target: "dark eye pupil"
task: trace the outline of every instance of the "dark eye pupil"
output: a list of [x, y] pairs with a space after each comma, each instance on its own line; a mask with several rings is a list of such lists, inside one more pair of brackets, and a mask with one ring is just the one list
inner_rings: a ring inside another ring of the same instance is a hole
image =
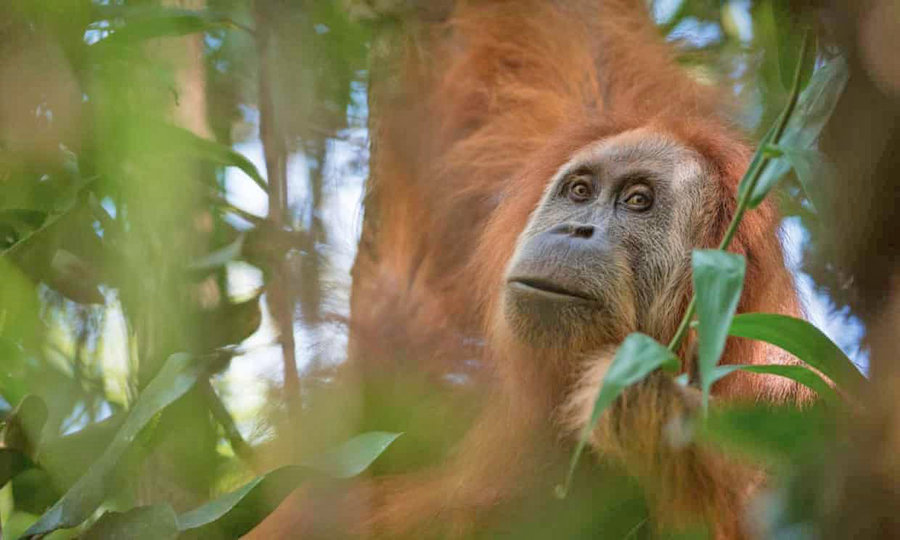
[[634, 193], [626, 198], [625, 203], [630, 206], [642, 209], [650, 205], [651, 200], [649, 196], [643, 193]]
[[590, 196], [591, 189], [583, 182], [579, 182], [572, 185], [571, 192], [576, 198], [586, 198]]

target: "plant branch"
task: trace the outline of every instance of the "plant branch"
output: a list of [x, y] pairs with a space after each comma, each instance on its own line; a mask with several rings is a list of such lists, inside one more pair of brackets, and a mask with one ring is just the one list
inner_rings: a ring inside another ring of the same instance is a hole
[[[272, 85], [271, 50], [271, 29], [265, 0], [256, 0], [254, 4], [256, 21], [256, 38], [259, 61], [259, 83], [260, 137], [263, 145], [268, 179], [269, 211], [268, 218], [278, 230], [284, 226], [287, 212], [287, 147], [284, 135], [277, 123], [277, 114]], [[272, 267], [272, 274], [268, 288], [267, 300], [278, 330], [283, 359], [284, 397], [289, 406], [299, 394], [299, 374], [296, 363], [295, 344], [293, 330], [293, 318], [294, 302], [290, 285], [289, 266], [283, 257]]]
[[[734, 215], [725, 234], [718, 247], [720, 251], [728, 248], [745, 213], [749, 206], [751, 197], [762, 175], [772, 158], [765, 149], [770, 145], [778, 145], [799, 99], [802, 68], [807, 54], [809, 42], [809, 32], [805, 31], [803, 39], [799, 59], [794, 74], [789, 100], [772, 131], [764, 139], [759, 146], [750, 167], [739, 185], [747, 186], [740, 198]], [[673, 352], [677, 350], [685, 337], [696, 308], [696, 293], [693, 293], [690, 302], [674, 336], [668, 345], [668, 349]]]

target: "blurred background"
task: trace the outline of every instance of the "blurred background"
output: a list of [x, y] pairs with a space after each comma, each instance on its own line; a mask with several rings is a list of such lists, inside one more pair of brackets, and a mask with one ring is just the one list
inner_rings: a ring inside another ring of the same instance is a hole
[[[153, 420], [154, 430], [142, 429], [140, 450], [130, 450], [104, 508], [125, 508], [159, 499], [187, 509], [300, 454], [321, 450], [346, 434], [311, 411], [314, 397], [335, 384], [334, 371], [346, 356], [351, 271], [361, 226], [369, 150], [368, 117], [370, 62], [403, 9], [402, 2], [344, 2], [333, 0], [5, 0], [0, 15], [0, 418], [39, 416], [35, 438], [44, 446], [41, 466], [4, 478], [0, 460], [0, 517], [4, 538], [15, 538], [79, 478], [121, 425], [123, 416], [172, 353], [187, 352], [208, 359], [212, 368], [194, 388]], [[745, 131], [758, 139], [784, 106], [801, 39], [783, 3], [775, 0], [656, 0], [651, 5], [661, 33], [677, 46], [682, 62], [699, 78], [731, 87]], [[780, 188], [783, 244], [810, 318], [865, 370], [864, 326], [851, 315], [840, 279], [812, 281], [803, 254], [815, 246], [816, 215], [792, 172]], [[27, 395], [40, 398], [33, 411], [21, 407]]]

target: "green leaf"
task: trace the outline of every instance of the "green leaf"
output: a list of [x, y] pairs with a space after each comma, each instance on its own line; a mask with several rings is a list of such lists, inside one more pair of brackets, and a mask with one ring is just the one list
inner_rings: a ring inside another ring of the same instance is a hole
[[822, 399], [833, 402], [839, 397], [833, 388], [815, 372], [805, 366], [791, 365], [769, 364], [765, 365], [734, 365], [716, 366], [712, 377], [714, 382], [736, 371], [744, 371], [754, 373], [775, 375], [791, 379], [815, 391]]
[[806, 150], [793, 148], [784, 148], [782, 154], [793, 169], [815, 213], [827, 208], [822, 197], [822, 188], [834, 174], [834, 166], [825, 155], [815, 149]]
[[104, 299], [98, 288], [102, 265], [105, 257], [105, 247], [93, 227], [93, 218], [84, 206], [73, 205], [67, 212], [50, 215], [41, 227], [24, 237], [3, 252], [3, 256], [14, 262], [33, 279], [41, 281], [73, 301], [81, 303], [103, 303]]
[[181, 531], [189, 531], [198, 538], [208, 537], [215, 530], [228, 537], [237, 537], [244, 534], [261, 521], [292, 491], [304, 480], [324, 474], [332, 477], [345, 478], [359, 475], [401, 434], [381, 432], [370, 432], [355, 437], [334, 451], [324, 455], [304, 465], [285, 466], [253, 479], [243, 486], [180, 516], [178, 521]]
[[203, 138], [184, 128], [168, 125], [166, 128], [174, 146], [181, 145], [183, 149], [192, 153], [197, 157], [220, 165], [237, 167], [250, 177], [262, 190], [267, 191], [267, 182], [252, 162], [244, 156], [226, 145]]
[[223, 267], [229, 262], [236, 260], [240, 257], [243, 247], [245, 237], [242, 233], [232, 242], [223, 247], [212, 252], [190, 263], [188, 267], [190, 271], [199, 272], [208, 272]]
[[[830, 117], [842, 93], [848, 78], [848, 67], [843, 58], [837, 57], [827, 62], [813, 74], [809, 84], [799, 97], [798, 103], [778, 143], [778, 147], [786, 155], [771, 161], [761, 175], [750, 199], [749, 208], [756, 208], [766, 196], [790, 169], [792, 164], [796, 166], [798, 159], [802, 152], [813, 148], [825, 124]], [[805, 189], [812, 200], [815, 196], [810, 193], [813, 182], [803, 183]], [[802, 173], [798, 170], [798, 176]]]
[[104, 500], [110, 479], [120, 458], [147, 423], [166, 407], [186, 393], [196, 382], [203, 370], [202, 364], [190, 355], [179, 353], [169, 357], [156, 377], [147, 385], [110, 444], [81, 478], [33, 525], [26, 532], [25, 536], [30, 537], [48, 533], [61, 528], [75, 527], [89, 517]]
[[48, 214], [44, 212], [28, 209], [4, 209], [0, 208], [0, 225], [4, 226], [4, 230], [7, 230], [13, 233], [17, 239], [24, 237], [32, 233], [39, 228], [44, 222]]
[[84, 534], [79, 537], [83, 540], [174, 540], [179, 535], [177, 517], [170, 504], [158, 504], [156, 505], [136, 507], [126, 512], [105, 512]]
[[702, 439], [718, 444], [728, 450], [748, 456], [770, 464], [783, 462], [807, 448], [819, 448], [827, 428], [828, 414], [819, 407], [800, 409], [794, 406], [750, 405], [736, 405], [727, 407], [716, 408], [710, 412], [706, 422], [698, 423], [698, 434]]
[[27, 345], [37, 345], [37, 337], [43, 327], [42, 323], [39, 317], [40, 307], [34, 284], [23, 273], [17, 266], [4, 257], [0, 257], [0, 336], [12, 343]]
[[55, 488], [52, 477], [42, 468], [34, 467], [21, 472], [12, 478], [11, 486], [15, 499], [16, 510], [30, 513], [35, 515], [39, 515], [48, 509], [60, 496], [60, 491]]
[[42, 399], [34, 395], [27, 395], [16, 407], [6, 420], [0, 435], [0, 440], [5, 448], [15, 449], [32, 458], [36, 454], [44, 425], [48, 417], [48, 408]]
[[77, 432], [42, 441], [38, 458], [41, 468], [49, 473], [52, 479], [52, 485], [62, 493], [73, 485], [84, 474], [113, 439], [127, 416], [127, 411], [117, 413], [102, 421], [90, 424]]
[[866, 379], [844, 353], [820, 330], [810, 323], [801, 319], [779, 314], [749, 313], [736, 316], [728, 333], [734, 336], [764, 341], [783, 349], [802, 361], [818, 370], [832, 381], [841, 389], [855, 394], [865, 387]]
[[333, 450], [309, 461], [305, 466], [335, 478], [350, 478], [358, 475], [368, 468], [387, 448], [395, 440], [399, 437], [402, 433], [378, 432], [368, 432], [355, 437]]
[[208, 11], [198, 11], [168, 8], [119, 10], [119, 16], [124, 16], [124, 25], [119, 26], [107, 37], [97, 42], [92, 46], [100, 48], [115, 44], [136, 42], [155, 38], [183, 36], [213, 30], [227, 28], [238, 28], [237, 24], [220, 14]]
[[703, 396], [703, 410], [707, 410], [709, 391], [714, 379], [714, 371], [724, 349], [729, 326], [734, 315], [742, 291], [745, 273], [745, 262], [742, 256], [718, 250], [695, 250], [692, 255], [693, 279], [699, 323], [698, 330], [698, 362], [699, 374]]
[[30, 459], [22, 452], [11, 448], [0, 448], [0, 489], [14, 477], [20, 473], [33, 467], [34, 466]]
[[557, 487], [557, 496], [564, 497], [570, 487], [575, 468], [589, 436], [595, 427], [601, 415], [622, 393], [625, 389], [643, 380], [651, 373], [660, 368], [673, 371], [678, 369], [680, 365], [678, 358], [664, 346], [645, 334], [632, 333], [622, 342], [605, 376], [599, 393], [595, 401], [589, 422], [584, 426], [572, 456], [568, 473], [564, 485]]

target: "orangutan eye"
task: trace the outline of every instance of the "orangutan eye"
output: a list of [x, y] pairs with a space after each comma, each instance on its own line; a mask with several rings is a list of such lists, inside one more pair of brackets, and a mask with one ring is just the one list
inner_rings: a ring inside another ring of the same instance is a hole
[[578, 178], [569, 183], [567, 193], [568, 197], [572, 202], [581, 203], [585, 202], [592, 198], [594, 194], [594, 189], [592, 184], [588, 178]]
[[645, 186], [635, 186], [627, 192], [621, 201], [630, 209], [636, 211], [646, 211], [652, 206], [653, 202], [652, 192]]

